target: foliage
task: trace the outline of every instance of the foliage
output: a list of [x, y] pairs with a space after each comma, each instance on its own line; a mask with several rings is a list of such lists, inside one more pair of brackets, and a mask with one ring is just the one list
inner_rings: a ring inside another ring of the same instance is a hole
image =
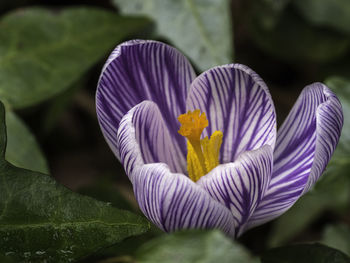
[[130, 236], [140, 234], [148, 230], [149, 224], [146, 220], [129, 212], [116, 209], [109, 205], [75, 193], [56, 183], [53, 179], [46, 175], [16, 167], [4, 160], [6, 145], [5, 111], [2, 104], [0, 104], [0, 145], [1, 149], [0, 164], [0, 253], [5, 256], [9, 256], [19, 261], [32, 261], [45, 260], [49, 262], [65, 261], [69, 262], [87, 255], [103, 247], [112, 245]]
[[[56, 1], [44, 3], [37, 0], [0, 1], [0, 100], [5, 104], [0, 103], [0, 262], [118, 262], [238, 262], [247, 263], [302, 262], [333, 263], [350, 262], [350, 175], [350, 8], [349, 1], [345, 0], [237, 0], [162, 0]], [[96, 86], [103, 64], [114, 47], [123, 41], [137, 38], [162, 40], [176, 47], [189, 57], [198, 73], [217, 65], [235, 62], [246, 64], [255, 70], [268, 83], [281, 124], [303, 86], [316, 81], [324, 81], [340, 98], [344, 113], [344, 125], [339, 144], [321, 180], [287, 212], [273, 222], [250, 231], [237, 240], [231, 240], [216, 230], [185, 230], [170, 234], [164, 234], [143, 217], [136, 204], [130, 184], [127, 180], [122, 168], [108, 148], [97, 125], [94, 102]]]
[[43, 173], [48, 173], [48, 166], [47, 161], [44, 156], [41, 149], [33, 135], [20, 118], [12, 111], [8, 110], [6, 114], [7, 134], [8, 134], [7, 139], [7, 149], [5, 159], [14, 165], [31, 170], [36, 171]]
[[344, 224], [340, 224], [336, 225], [330, 225], [325, 228], [323, 235], [322, 243], [330, 247], [332, 247], [340, 250], [345, 253], [349, 256], [350, 254], [350, 229], [348, 225]]
[[[113, 13], [97, 9], [85, 8], [74, 8], [66, 9], [58, 13], [39, 8], [31, 8], [11, 13], [3, 17], [0, 22], [0, 99], [15, 108], [21, 108], [36, 104], [53, 96], [68, 88], [75, 82], [89, 69], [112, 49], [121, 39], [146, 29], [149, 24], [147, 20], [139, 18], [126, 18], [117, 16]], [[100, 29], [103, 23], [103, 30]]]
[[347, 26], [350, 22], [349, 14], [350, 10], [350, 5], [349, 1], [343, 0], [330, 1], [324, 0], [297, 0], [293, 2], [295, 6], [302, 14], [307, 20], [314, 24], [327, 26], [348, 34], [350, 33], [350, 28]]
[[350, 258], [343, 253], [335, 249], [319, 244], [305, 244], [301, 245], [295, 245], [277, 248], [266, 252], [262, 255], [261, 263], [278, 263], [282, 262], [287, 263], [292, 263], [296, 262], [303, 263], [346, 263], [350, 262]]
[[172, 235], [164, 235], [152, 240], [140, 247], [136, 254], [136, 258], [138, 262], [147, 263], [155, 262], [174, 263], [178, 262], [189, 263], [202, 263], [218, 261], [223, 263], [228, 262], [252, 263], [257, 261], [240, 245], [233, 242], [218, 231], [205, 231], [193, 230], [191, 231], [184, 231], [175, 233]]
[[279, 14], [275, 11], [276, 20], [278, 20], [274, 26], [270, 26], [272, 18], [262, 15], [257, 7], [255, 12], [260, 12], [257, 19], [250, 21], [250, 31], [253, 39], [259, 47], [276, 58], [284, 60], [290, 63], [295, 63], [302, 60], [313, 62], [325, 62], [332, 61], [339, 58], [347, 52], [349, 48], [349, 38], [343, 36], [343, 34], [322, 28], [318, 28], [306, 23], [296, 14], [292, 12], [291, 13]]
[[223, 0], [152, 0], [146, 1], [138, 0], [134, 1], [122, 0], [114, 0], [114, 3], [126, 14], [145, 15], [153, 19], [157, 22], [157, 33], [162, 37], [166, 38], [181, 50], [203, 71], [214, 66], [232, 62], [232, 30], [229, 11], [229, 0]]

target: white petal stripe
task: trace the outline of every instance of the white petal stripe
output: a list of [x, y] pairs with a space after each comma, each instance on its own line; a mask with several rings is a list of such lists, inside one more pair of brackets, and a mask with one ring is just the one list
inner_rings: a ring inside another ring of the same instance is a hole
[[144, 101], [134, 107], [123, 117], [118, 130], [118, 146], [121, 159], [127, 174], [132, 182], [133, 170], [147, 163], [166, 163], [172, 172], [186, 172], [186, 160], [176, 140], [172, 137], [160, 112], [158, 107], [154, 102], [148, 101]]
[[[156, 103], [165, 117], [164, 119], [172, 134], [177, 134], [178, 125], [177, 116], [185, 112], [186, 108], [185, 102], [190, 84], [195, 77], [192, 67], [185, 57], [175, 49], [165, 44], [156, 41], [134, 40], [120, 44], [111, 54], [104, 67], [99, 80], [96, 96], [96, 105], [99, 122], [104, 135], [115, 155], [120, 158], [117, 144], [116, 131], [123, 116], [133, 107], [137, 104], [145, 100], [150, 100]], [[177, 142], [182, 150], [185, 155], [186, 145], [182, 140]]]
[[336, 97], [334, 93], [322, 83], [315, 83], [306, 87], [301, 94], [290, 113], [278, 132], [277, 140], [274, 155], [274, 167], [273, 174], [269, 188], [263, 200], [257, 209], [250, 223], [250, 227], [269, 221], [280, 215], [290, 208], [302, 194], [308, 191], [321, 175], [325, 168], [338, 142], [343, 122], [343, 116], [340, 102]]
[[244, 232], [245, 225], [255, 210], [255, 209], [263, 197], [268, 187], [272, 170], [272, 151], [271, 146], [267, 145], [257, 150], [243, 153], [239, 157], [235, 162], [218, 166], [209, 173], [201, 178], [197, 183], [201, 186], [216, 200], [230, 209], [234, 218], [237, 237]]
[[[157, 105], [153, 102], [149, 101], [144, 101], [135, 108], [132, 119], [133, 126], [135, 127], [135, 143], [138, 143], [143, 159], [144, 163], [166, 163], [172, 172], [177, 172], [185, 174], [187, 171], [185, 155], [182, 152], [176, 141], [184, 140], [186, 139], [179, 134], [174, 134], [170, 133], [162, 116]], [[181, 138], [174, 138], [175, 136]]]
[[171, 173], [165, 164], [150, 164], [142, 166], [135, 176], [134, 187], [134, 192], [139, 205], [143, 213], [155, 224], [166, 232], [170, 232], [181, 229], [201, 228], [206, 229], [218, 228], [230, 236], [234, 238], [234, 228], [233, 219], [230, 211], [212, 198], [200, 187], [187, 177], [182, 174]]
[[220, 154], [220, 163], [225, 163], [232, 162], [243, 152], [257, 149], [264, 145], [270, 145], [273, 149], [276, 138], [276, 122], [275, 111], [271, 97], [265, 84], [256, 73], [247, 67], [239, 64], [233, 64], [213, 68], [203, 73], [193, 81], [187, 102], [187, 108], [191, 110], [198, 109], [205, 112], [209, 121], [209, 126], [203, 131], [203, 136], [210, 136], [214, 131], [219, 130], [224, 133], [223, 141]]

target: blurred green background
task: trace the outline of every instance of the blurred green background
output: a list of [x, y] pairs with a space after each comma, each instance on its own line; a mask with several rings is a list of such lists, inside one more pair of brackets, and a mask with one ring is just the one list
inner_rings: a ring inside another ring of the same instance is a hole
[[[270, 89], [276, 107], [278, 124], [282, 123], [303, 88], [314, 82], [323, 82], [336, 92], [342, 103], [345, 117], [343, 133], [338, 147], [325, 173], [314, 189], [304, 196], [286, 214], [274, 221], [249, 231], [237, 241], [246, 247], [236, 262], [254, 262], [249, 255], [259, 255], [270, 248], [301, 242], [317, 241], [340, 250], [350, 255], [350, 42], [350, 2], [346, 0], [117, 0], [62, 1], [0, 0], [0, 100], [5, 104], [8, 141], [6, 160], [19, 167], [50, 174], [57, 181], [72, 190], [112, 204], [116, 207], [139, 213], [132, 189], [121, 165], [113, 155], [104, 140], [96, 119], [94, 98], [98, 79], [105, 60], [116, 45], [126, 40], [137, 38], [160, 40], [175, 46], [189, 58], [198, 73], [216, 65], [235, 62], [248, 65], [262, 77]], [[148, 239], [161, 234], [153, 228], [148, 234], [130, 239], [119, 245], [93, 254], [81, 262], [133, 262], [136, 257], [142, 262], [162, 262], [162, 257], [172, 258], [171, 247], [161, 247], [162, 239], [140, 248]], [[218, 233], [214, 232], [204, 237], [202, 233], [191, 233], [193, 241], [187, 240], [189, 246], [207, 239], [222, 244], [224, 255], [226, 243]], [[147, 253], [156, 253], [159, 261], [147, 260]], [[214, 250], [208, 243], [199, 243], [210, 251]], [[180, 241], [173, 240], [175, 248]], [[184, 238], [180, 235], [173, 238]]]

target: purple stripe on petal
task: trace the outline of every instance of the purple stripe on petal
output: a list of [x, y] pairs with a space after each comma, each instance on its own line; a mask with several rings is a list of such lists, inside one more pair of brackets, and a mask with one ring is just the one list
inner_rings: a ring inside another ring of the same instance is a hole
[[120, 159], [116, 139], [116, 132], [123, 116], [135, 105], [145, 100], [151, 100], [157, 104], [171, 132], [185, 154], [186, 146], [185, 142], [177, 132], [179, 125], [177, 120], [177, 116], [185, 112], [186, 108], [185, 103], [189, 86], [195, 76], [193, 69], [185, 57], [175, 49], [162, 43], [154, 41], [135, 40], [126, 42], [118, 46], [111, 54], [104, 67], [99, 80], [96, 96], [96, 101], [97, 113], [100, 125], [105, 137], [116, 156]]
[[237, 237], [238, 236], [243, 233], [247, 222], [254, 212], [257, 206], [263, 197], [268, 187], [272, 170], [272, 149], [270, 146], [266, 145], [257, 150], [246, 152], [240, 155], [235, 162], [221, 165], [214, 169], [208, 174], [202, 177], [197, 183], [205, 189], [210, 195], [213, 198], [230, 209], [234, 218]]
[[306, 87], [302, 92], [290, 113], [278, 132], [277, 140], [274, 155], [274, 169], [273, 174], [269, 188], [263, 200], [256, 211], [251, 221], [250, 226], [254, 226], [276, 218], [292, 206], [301, 195], [309, 190], [310, 188], [322, 174], [338, 142], [343, 124], [343, 117], [341, 105], [335, 94], [322, 83], [315, 83]]
[[140, 106], [137, 105], [131, 109], [127, 114], [125, 114], [120, 123], [119, 128], [117, 134], [117, 143], [118, 151], [120, 155], [120, 160], [123, 165], [127, 175], [133, 184], [133, 178], [134, 170], [136, 170], [144, 164], [140, 147], [136, 139], [136, 132], [135, 127], [132, 120], [135, 110]]
[[[166, 123], [161, 114], [158, 107], [154, 102], [148, 101], [144, 101], [136, 107], [133, 115], [132, 122], [135, 128], [135, 138], [140, 148], [144, 163], [166, 163], [172, 172], [186, 173], [186, 159], [179, 146], [166, 125]], [[180, 138], [185, 141], [184, 137]]]
[[218, 130], [222, 131], [224, 135], [220, 155], [220, 163], [225, 163], [232, 162], [243, 152], [257, 149], [266, 144], [274, 147], [276, 136], [276, 121], [274, 105], [268, 90], [265, 84], [256, 73], [247, 67], [239, 64], [232, 64], [214, 68], [205, 72], [195, 79], [191, 86], [191, 88], [187, 102], [187, 108], [191, 110], [198, 109], [205, 112], [209, 121], [209, 126], [203, 131], [203, 136], [210, 136], [214, 131]]
[[171, 135], [165, 121], [156, 103], [149, 101], [144, 101], [131, 109], [122, 119], [118, 132], [118, 140], [122, 163], [123, 163], [128, 175], [130, 175], [135, 167], [149, 163], [166, 163], [172, 172], [177, 172], [186, 173], [186, 159], [175, 139]]
[[168, 167], [163, 164], [149, 164], [143, 166], [135, 173], [133, 186], [136, 198], [141, 209], [148, 219], [165, 231], [169, 232], [181, 229], [190, 229], [195, 228], [210, 229], [215, 228], [220, 229], [231, 237], [234, 237], [234, 222], [231, 212], [225, 207], [211, 197], [199, 186], [183, 174], [171, 173]]
[[315, 183], [319, 178], [322, 174], [326, 167], [338, 143], [343, 125], [344, 118], [341, 104], [339, 100], [333, 92], [323, 84], [318, 84], [323, 87], [323, 91], [327, 99], [327, 101], [323, 103], [317, 108], [316, 115], [316, 120], [317, 124], [316, 131], [316, 144], [315, 157], [312, 165], [311, 172], [306, 185], [303, 193], [307, 192]]
[[[157, 150], [165, 154], [163, 155], [172, 154], [173, 145], [170, 140], [166, 141], [167, 130], [158, 108], [153, 102], [145, 101], [134, 107], [122, 118], [118, 132], [118, 147], [120, 151], [121, 160], [130, 179], [133, 184], [135, 196], [142, 211], [150, 220], [166, 232], [187, 228], [218, 228], [233, 237], [234, 233], [233, 217], [230, 211], [212, 198], [200, 187], [183, 174], [175, 173], [171, 172], [168, 165], [161, 163], [144, 164], [144, 158], [153, 158], [153, 151], [152, 147], [158, 147]], [[160, 156], [157, 158], [162, 158], [165, 156]], [[164, 153], [167, 149], [168, 153]]]

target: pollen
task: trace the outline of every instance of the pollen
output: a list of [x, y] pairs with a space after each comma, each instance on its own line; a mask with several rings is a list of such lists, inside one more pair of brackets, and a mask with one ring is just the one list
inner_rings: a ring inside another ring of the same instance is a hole
[[222, 139], [223, 135], [221, 131], [216, 131], [211, 135], [210, 139], [207, 137], [200, 139], [201, 135], [203, 131], [209, 124], [209, 123], [204, 112], [202, 113], [197, 108], [196, 110], [188, 112], [179, 116], [178, 119], [181, 124], [181, 126], [178, 132], [180, 134], [188, 139], [187, 146], [187, 168], [189, 177], [194, 181], [198, 181], [201, 177], [209, 172], [219, 164], [219, 158], [220, 148], [222, 143]]
[[201, 114], [199, 109], [192, 111], [193, 112], [189, 111], [188, 112], [179, 116], [178, 119], [181, 124], [180, 130], [177, 132], [180, 134], [185, 137], [186, 137], [190, 140], [199, 140], [202, 132], [208, 125], [208, 121], [204, 112], [202, 113]]

